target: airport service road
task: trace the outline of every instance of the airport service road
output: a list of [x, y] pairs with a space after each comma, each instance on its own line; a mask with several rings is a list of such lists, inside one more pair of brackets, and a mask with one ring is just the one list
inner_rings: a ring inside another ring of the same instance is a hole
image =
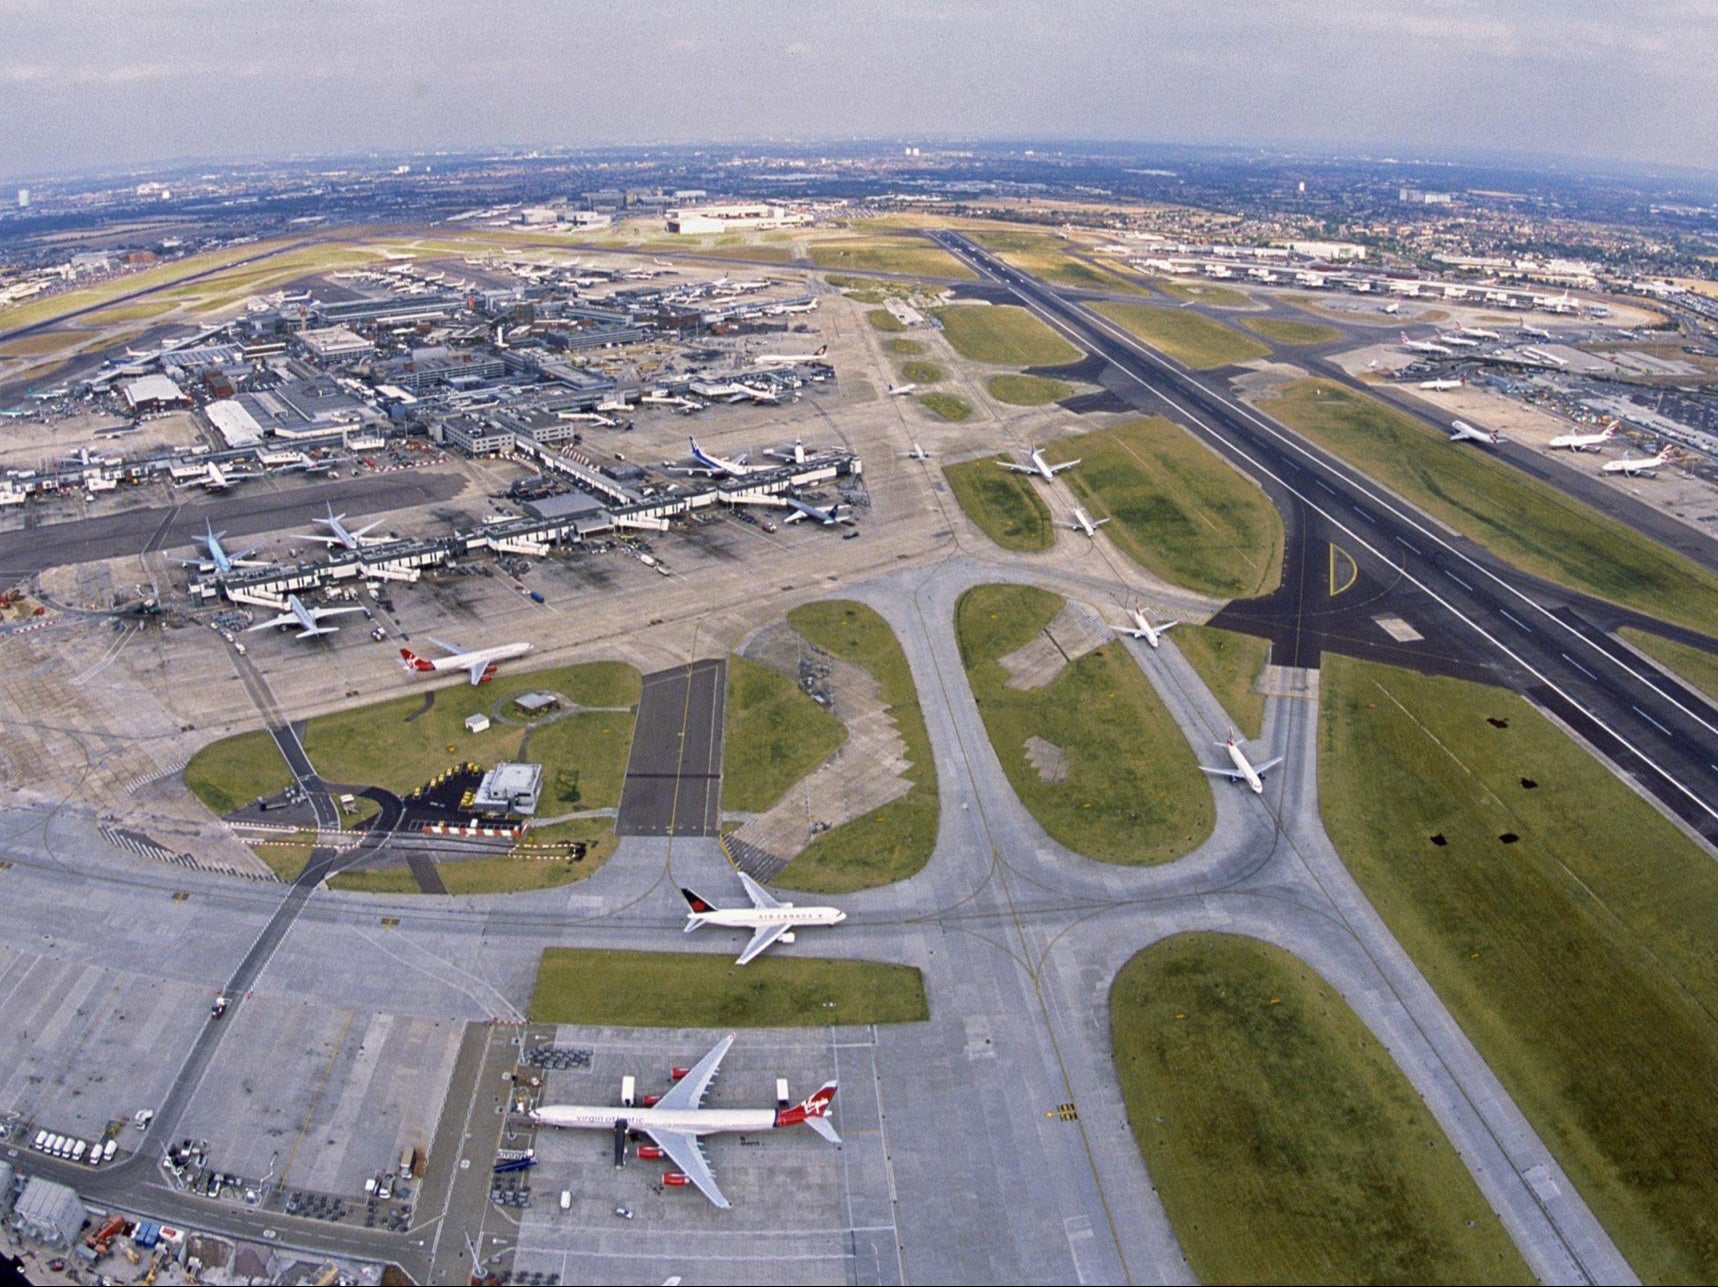
[[[1464, 539], [1456, 538], [1346, 465], [1232, 397], [1221, 375], [1192, 373], [1144, 348], [1120, 328], [990, 255], [957, 234], [944, 232], [935, 239], [988, 276], [1010, 287], [1023, 304], [1089, 352], [1107, 359], [1120, 375], [1112, 387], [1145, 411], [1164, 413], [1190, 429], [1262, 484], [1284, 512], [1291, 561], [1314, 566], [1328, 551], [1318, 545], [1295, 552], [1296, 543], [1320, 540], [1382, 582], [1400, 582], [1413, 590], [1416, 612], [1407, 618], [1422, 634], [1438, 639], [1445, 655], [1463, 654], [1569, 724], [1619, 770], [1709, 843], [1718, 843], [1718, 720], [1704, 703], [1688, 701], [1686, 690], [1631, 655], [1626, 661], [1594, 642], [1593, 620], [1599, 609], [1581, 597], [1527, 578]], [[1298, 600], [1284, 606], [1292, 623], [1299, 615]], [[1599, 621], [1614, 619], [1615, 610], [1605, 607]]]

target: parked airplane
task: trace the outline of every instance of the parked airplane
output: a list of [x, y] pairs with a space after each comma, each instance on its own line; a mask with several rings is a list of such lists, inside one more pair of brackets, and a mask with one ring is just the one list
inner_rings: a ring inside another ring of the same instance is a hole
[[1152, 626], [1142, 608], [1129, 608], [1128, 612], [1135, 624], [1135, 628], [1123, 630], [1131, 637], [1145, 640], [1151, 648], [1155, 649], [1159, 647], [1162, 635], [1180, 622], [1173, 620], [1156, 627]]
[[1465, 378], [1458, 378], [1454, 379], [1434, 379], [1420, 382], [1417, 387], [1422, 390], [1435, 391], [1448, 391], [1463, 387], [1467, 384]]
[[932, 458], [934, 454], [926, 451], [916, 440], [912, 445], [910, 452], [902, 453], [903, 457], [921, 461], [926, 461]]
[[326, 617], [365, 611], [362, 607], [354, 606], [331, 608], [308, 608], [296, 594], [288, 594], [287, 599], [288, 611], [270, 619], [249, 627], [248, 631], [252, 632], [272, 627], [299, 626], [297, 638], [303, 639], [337, 632], [339, 627], [324, 627], [319, 624]]
[[1572, 433], [1555, 436], [1547, 444], [1551, 449], [1564, 448], [1573, 451], [1585, 450], [1590, 448], [1596, 450], [1614, 437], [1620, 427], [1619, 421], [1612, 419], [1602, 432], [1585, 434]]
[[887, 388], [887, 396], [905, 396], [916, 392], [919, 386], [914, 381], [899, 385], [890, 384]]
[[194, 540], [206, 547], [206, 557], [194, 560], [175, 560], [182, 566], [212, 567], [222, 577], [230, 575], [237, 566], [264, 566], [264, 564], [246, 561], [259, 547], [254, 547], [235, 554], [228, 553], [222, 545], [220, 538], [226, 534], [213, 531], [211, 520], [206, 520], [206, 534], [194, 536]]
[[226, 492], [235, 483], [248, 480], [254, 475], [247, 473], [230, 473], [223, 471], [215, 461], [209, 461], [203, 474], [179, 484], [177, 486], [200, 486], [212, 493]]
[[1216, 744], [1226, 749], [1232, 764], [1230, 768], [1212, 768], [1201, 765], [1201, 771], [1218, 776], [1224, 776], [1238, 784], [1243, 782], [1256, 794], [1263, 794], [1262, 775], [1281, 763], [1283, 757], [1279, 756], [1255, 767], [1240, 748], [1231, 729], [1227, 740]]
[[791, 462], [795, 464], [803, 464], [807, 458], [807, 451], [801, 439], [797, 437], [790, 448], [770, 448], [765, 450], [765, 455], [779, 460]]
[[1452, 431], [1449, 436], [1451, 442], [1471, 441], [1490, 446], [1498, 445], [1503, 441], [1497, 433], [1478, 429], [1462, 420], [1456, 419], [1451, 422]]
[[1547, 330], [1527, 325], [1522, 325], [1518, 328], [1522, 335], [1534, 338], [1548, 340], [1553, 338], [1552, 333]]
[[632, 409], [625, 394], [618, 394], [613, 397], [599, 402], [596, 407], [597, 412], [625, 412]]
[[1477, 327], [1473, 327], [1457, 322], [1456, 329], [1459, 334], [1479, 340], [1499, 341], [1502, 337], [1499, 333], [1493, 330]]
[[1073, 512], [1071, 521], [1069, 525], [1070, 529], [1081, 532], [1089, 538], [1096, 536], [1096, 528], [1110, 521], [1109, 517], [1093, 520], [1082, 507], [1076, 507]]
[[382, 519], [355, 530], [347, 528], [343, 522], [345, 514], [335, 515], [329, 503], [327, 518], [314, 518], [313, 522], [330, 528], [329, 533], [306, 534], [299, 539], [320, 541], [332, 547], [338, 546], [348, 550], [358, 550], [366, 543], [364, 539], [368, 532], [381, 525]]
[[1438, 336], [1439, 341], [1445, 345], [1452, 345], [1463, 348], [1479, 348], [1479, 341], [1458, 333], [1440, 332]]
[[1607, 462], [1601, 471], [1608, 474], [1621, 474], [1631, 477], [1641, 476], [1650, 477], [1654, 476], [1657, 470], [1669, 464], [1675, 456], [1675, 449], [1669, 445], [1664, 445], [1656, 456], [1648, 458], [1624, 457], [1614, 461]]
[[844, 921], [846, 913], [829, 906], [795, 908], [793, 904], [779, 902], [750, 876], [742, 871], [737, 873], [750, 903], [746, 908], [718, 909], [686, 887], [681, 890], [690, 907], [684, 932], [691, 932], [707, 924], [721, 927], [751, 929], [753, 935], [736, 960], [736, 965], [747, 964], [776, 942], [793, 943], [795, 925], [831, 926]]
[[1453, 350], [1444, 345], [1428, 341], [1418, 341], [1410, 339], [1405, 332], [1400, 332], [1400, 342], [1402, 347], [1411, 351], [1448, 357], [1453, 356]]
[[827, 344], [819, 347], [813, 354], [776, 354], [760, 355], [752, 359], [754, 365], [764, 366], [797, 365], [821, 361], [827, 352]]
[[706, 471], [711, 474], [718, 474], [738, 478], [766, 470], [769, 466], [749, 466], [747, 454], [731, 459], [710, 455], [702, 450], [697, 443], [695, 437], [689, 437], [690, 450], [697, 467], [692, 472]]
[[1030, 453], [1030, 465], [1021, 465], [1005, 461], [998, 461], [999, 465], [1008, 470], [1037, 476], [1046, 481], [1052, 480], [1056, 474], [1067, 470], [1080, 463], [1078, 459], [1051, 466], [1044, 458], [1041, 449], [1033, 448]]
[[753, 1133], [799, 1125], [809, 1126], [831, 1143], [840, 1144], [840, 1138], [826, 1117], [839, 1085], [833, 1078], [796, 1106], [777, 1109], [743, 1110], [703, 1109], [703, 1099], [735, 1037], [730, 1033], [659, 1099], [649, 1106], [622, 1105], [613, 1107], [546, 1105], [530, 1113], [536, 1126], [610, 1131], [620, 1142], [628, 1130], [645, 1133], [656, 1143], [652, 1152], [640, 1147], [639, 1156], [645, 1160], [664, 1156], [678, 1169], [664, 1174], [664, 1185], [677, 1188], [690, 1182], [719, 1210], [732, 1207], [718, 1186], [702, 1147], [701, 1136], [727, 1132]]
[[1389, 315], [1395, 315], [1400, 313], [1400, 302], [1392, 301], [1382, 307], [1382, 312]]
[[841, 507], [839, 503], [833, 504], [826, 510], [792, 495], [787, 495], [782, 498], [789, 507], [797, 511], [784, 519], [784, 523], [792, 523], [805, 519], [810, 519], [824, 526], [832, 526], [845, 523], [852, 524], [856, 522], [851, 516], [840, 513]]
[[402, 648], [400, 654], [403, 666], [409, 672], [422, 673], [461, 670], [467, 671], [473, 686], [492, 679], [500, 662], [522, 656], [531, 650], [532, 645], [527, 642], [505, 644], [483, 649], [469, 650], [431, 637], [431, 642], [452, 655], [444, 658], [429, 659], [421, 658], [410, 650]]

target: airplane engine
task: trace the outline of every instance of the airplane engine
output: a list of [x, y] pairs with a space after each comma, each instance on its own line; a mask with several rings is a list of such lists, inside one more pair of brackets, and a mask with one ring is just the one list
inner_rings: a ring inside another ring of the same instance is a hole
[[686, 1067], [676, 1066], [671, 1068], [670, 1073], [670, 1080], [676, 1082], [688, 1075], [690, 1069]]
[[667, 1172], [663, 1174], [662, 1181], [666, 1187], [687, 1187], [690, 1183], [689, 1179], [685, 1174], [677, 1172]]
[[639, 1145], [636, 1151], [637, 1157], [641, 1160], [659, 1160], [664, 1156], [664, 1152], [660, 1147], [653, 1145]]
[[785, 944], [792, 944], [795, 940], [795, 933], [792, 931], [787, 931], [781, 935], [779, 941]]

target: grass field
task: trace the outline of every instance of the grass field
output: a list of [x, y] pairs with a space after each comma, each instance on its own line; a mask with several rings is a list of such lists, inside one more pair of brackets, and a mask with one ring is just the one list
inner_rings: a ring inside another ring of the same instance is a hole
[[789, 624], [812, 644], [869, 672], [879, 682], [883, 698], [905, 744], [911, 790], [903, 797], [819, 835], [788, 867], [779, 881], [790, 887], [824, 894], [839, 894], [905, 879], [922, 870], [935, 844], [939, 806], [935, 768], [918, 696], [904, 653], [887, 623], [874, 610], [853, 601], [831, 600], [802, 605], [788, 613]]
[[268, 731], [259, 730], [223, 739], [199, 750], [184, 767], [183, 775], [186, 786], [217, 817], [252, 803], [260, 796], [274, 795], [296, 780]]
[[886, 347], [892, 352], [899, 355], [908, 356], [922, 355], [926, 352], [925, 345], [917, 341], [902, 339], [894, 339], [886, 342]]
[[1074, 389], [1063, 381], [1024, 375], [998, 375], [988, 381], [987, 388], [993, 398], [1008, 405], [1037, 406], [1057, 402], [1072, 395]]
[[1174, 937], [1137, 954], [1118, 974], [1110, 994], [1112, 1040], [1127, 1113], [1156, 1190], [1198, 1281], [1205, 1282], [1411, 1283], [1532, 1283], [1533, 1277], [1461, 1159], [1390, 1055], [1334, 990], [1294, 956], [1272, 946], [1236, 936], [1202, 934]]
[[904, 274], [935, 278], [970, 279], [974, 276], [971, 270], [949, 253], [925, 241], [908, 236], [899, 236], [811, 242], [809, 252], [812, 262], [821, 268]]
[[1144, 343], [1193, 369], [1205, 370], [1269, 356], [1271, 350], [1258, 340], [1195, 313], [1183, 310], [1141, 305], [1102, 303], [1094, 306], [1097, 312], [1110, 319]]
[[1281, 343], [1297, 345], [1330, 343], [1341, 338], [1341, 333], [1334, 328], [1313, 323], [1296, 322], [1277, 318], [1262, 317], [1242, 319], [1241, 326], [1265, 338]]
[[770, 668], [738, 655], [729, 657], [723, 740], [722, 803], [725, 810], [757, 813], [772, 807], [793, 784], [824, 762], [846, 740], [846, 726], [797, 687], [793, 680]]
[[419, 892], [419, 887], [413, 874], [408, 868], [402, 866], [345, 872], [330, 877], [327, 882], [328, 888], [338, 891], [389, 894], [414, 894]]
[[[436, 864], [436, 869], [450, 895], [502, 894], [533, 891], [563, 886], [596, 873], [618, 843], [606, 819], [578, 821], [579, 838], [585, 839], [589, 848], [581, 860], [537, 857], [525, 852]], [[409, 867], [399, 866], [346, 872], [328, 879], [330, 889], [391, 894], [417, 894], [421, 891]], [[534, 831], [530, 834], [534, 840], [542, 833]]]
[[1114, 519], [1104, 530], [1123, 552], [1161, 578], [1218, 597], [1247, 597], [1270, 592], [1280, 579], [1284, 534], [1280, 515], [1259, 488], [1189, 434], [1162, 417], [1152, 417], [1057, 441], [1044, 454], [1052, 462], [1080, 459], [1082, 465], [1062, 475], [1094, 516]]
[[[924, 1021], [930, 1016], [921, 974], [910, 966], [769, 954], [741, 968], [728, 955], [611, 951], [550, 948], [543, 952], [529, 1010], [531, 1022], [676, 1028], [807, 1027]], [[708, 940], [731, 939], [735, 955], [743, 943], [739, 934], [705, 929]]]
[[1250, 306], [1252, 302], [1248, 295], [1237, 289], [1205, 282], [1186, 282], [1165, 278], [1152, 278], [1151, 285], [1174, 298], [1189, 302], [1199, 302], [1226, 308], [1237, 308]]
[[1517, 695], [1329, 655], [1323, 669], [1319, 772], [1324, 823], [1348, 867], [1644, 1282], [1710, 1282], [1718, 1273], [1718, 1022], [1718, 864]]
[[975, 230], [969, 234], [975, 242], [994, 252], [1011, 266], [1050, 282], [1069, 287], [1144, 294], [1144, 288], [1118, 272], [1085, 261], [1074, 255], [1075, 246], [1055, 233], [1029, 230]]
[[1618, 522], [1478, 450], [1457, 450], [1440, 433], [1379, 402], [1324, 381], [1301, 380], [1282, 387], [1280, 397], [1259, 402], [1260, 409], [1322, 445], [1505, 560], [1530, 573], [1711, 634], [1718, 634], [1718, 577]]
[[1015, 306], [989, 306], [961, 305], [933, 310], [935, 317], [942, 323], [946, 339], [958, 353], [972, 361], [1009, 366], [1057, 366], [1079, 361], [1081, 353], [1026, 310]]
[[943, 368], [932, 362], [921, 360], [904, 362], [901, 373], [904, 381], [925, 384], [933, 384], [941, 381], [946, 377]]
[[55, 329], [45, 332], [26, 336], [0, 343], [0, 356], [13, 357], [38, 357], [76, 346], [86, 335], [78, 330]]
[[1632, 627], [1624, 626], [1617, 631], [1618, 635], [1657, 661], [1672, 673], [1718, 703], [1718, 656]]
[[889, 333], [905, 331], [907, 326], [885, 308], [876, 308], [867, 312], [866, 316], [871, 325], [879, 331]]
[[999, 468], [1000, 456], [944, 466], [943, 473], [961, 509], [990, 539], [1003, 548], [1020, 553], [1049, 549], [1055, 537], [1051, 512], [1032, 481], [1024, 475]]
[[[994, 749], [1019, 799], [1052, 837], [1074, 851], [1104, 861], [1138, 866], [1168, 861], [1194, 850], [1211, 833], [1215, 814], [1212, 794], [1184, 737], [1125, 648], [1113, 642], [1080, 657], [1044, 687], [1027, 691], [1008, 687], [999, 659], [1032, 641], [1064, 605], [1061, 597], [1033, 587], [989, 585], [970, 589], [959, 601], [956, 625], [964, 664]], [[1048, 783], [1028, 759], [1023, 744], [1034, 735], [1061, 749], [1066, 758], [1066, 780]]]
[[918, 396], [917, 401], [944, 421], [957, 423], [969, 419], [973, 413], [973, 407], [961, 397], [946, 393], [934, 392]]
[[1173, 637], [1176, 646], [1220, 703], [1244, 738], [1251, 740], [1261, 736], [1266, 704], [1264, 695], [1254, 691], [1254, 685], [1269, 657], [1270, 645], [1266, 640], [1206, 626], [1182, 625], [1176, 627]]
[[[425, 692], [310, 720], [302, 741], [318, 772], [328, 781], [377, 785], [401, 795], [409, 792], [452, 765], [470, 760], [486, 765], [518, 758], [525, 729], [498, 722], [483, 734], [471, 735], [462, 726], [467, 715], [480, 712], [512, 718], [512, 698], [536, 689], [559, 693], [578, 705], [630, 705], [638, 700], [640, 681], [635, 669], [616, 662], [505, 674], [481, 686], [461, 684], [435, 689], [433, 705], [421, 714]], [[555, 813], [560, 805], [561, 784], [568, 773], [589, 784], [614, 780], [625, 768], [634, 717], [630, 709], [539, 721], [533, 731], [533, 759], [544, 764], [544, 809]], [[559, 754], [592, 756], [583, 761], [556, 759]], [[560, 732], [558, 722], [574, 721], [574, 727]]]

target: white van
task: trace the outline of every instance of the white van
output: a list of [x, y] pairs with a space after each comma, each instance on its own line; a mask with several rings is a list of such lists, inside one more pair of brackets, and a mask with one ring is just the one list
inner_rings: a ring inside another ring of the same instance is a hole
[[83, 1162], [87, 1147], [85, 1142], [81, 1140], [74, 1140], [72, 1147], [72, 1160], [75, 1162]]
[[571, 1193], [567, 1190], [561, 1191], [559, 1202], [561, 1211], [565, 1212], [570, 1210], [571, 1200]]

